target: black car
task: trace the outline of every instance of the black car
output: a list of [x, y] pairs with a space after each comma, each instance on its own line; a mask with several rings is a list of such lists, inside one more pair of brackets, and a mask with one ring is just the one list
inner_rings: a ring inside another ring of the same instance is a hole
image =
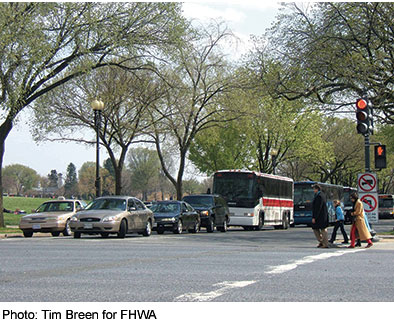
[[151, 210], [153, 211], [156, 224], [156, 230], [158, 234], [162, 234], [166, 231], [171, 231], [177, 234], [181, 234], [183, 230], [187, 230], [192, 233], [197, 233], [200, 229], [200, 217], [198, 213], [187, 203], [183, 201], [158, 201], [151, 206]]
[[191, 205], [199, 212], [201, 221], [201, 226], [206, 228], [208, 232], [213, 232], [215, 228], [226, 233], [230, 217], [229, 209], [227, 203], [221, 196], [217, 195], [205, 194], [200, 195], [192, 195], [186, 196], [182, 199]]

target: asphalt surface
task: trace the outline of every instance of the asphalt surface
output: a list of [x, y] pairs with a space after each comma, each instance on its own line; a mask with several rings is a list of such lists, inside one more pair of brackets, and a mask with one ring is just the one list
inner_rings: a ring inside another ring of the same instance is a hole
[[[31, 238], [15, 237], [0, 239], [0, 301], [21, 302], [37, 301], [142, 302], [206, 301], [250, 302], [343, 301], [371, 301], [382, 302], [394, 300], [393, 264], [394, 239], [381, 237], [370, 249], [361, 248], [347, 249], [345, 245], [339, 244], [329, 249], [318, 249], [311, 229], [307, 227], [298, 227], [287, 230], [274, 230], [270, 228], [258, 232], [232, 229], [226, 233], [220, 232], [176, 235], [169, 233], [147, 237], [131, 235], [123, 239], [112, 238], [104, 239], [98, 236], [82, 236], [82, 240], [69, 237], [52, 237], [48, 235], [36, 235]], [[386, 220], [373, 227], [377, 232], [393, 230], [394, 220]]]

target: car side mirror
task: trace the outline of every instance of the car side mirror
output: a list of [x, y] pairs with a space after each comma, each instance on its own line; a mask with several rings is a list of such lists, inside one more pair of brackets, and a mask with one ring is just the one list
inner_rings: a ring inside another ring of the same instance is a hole
[[136, 207], [129, 207], [128, 210], [129, 212], [134, 211], [136, 211]]

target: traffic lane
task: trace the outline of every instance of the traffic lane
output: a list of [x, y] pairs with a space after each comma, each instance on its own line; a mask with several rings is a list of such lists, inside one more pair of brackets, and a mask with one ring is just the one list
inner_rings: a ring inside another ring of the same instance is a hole
[[[149, 238], [130, 236], [124, 240], [89, 237], [85, 239], [77, 240], [66, 238], [55, 238], [21, 239], [2, 245], [2, 262], [8, 264], [7, 272], [2, 271], [3, 283], [0, 287], [3, 301], [173, 301], [178, 297], [191, 292], [210, 292], [215, 284], [226, 282], [260, 281], [261, 274], [272, 266], [283, 264], [302, 258], [307, 255], [321, 253], [320, 249], [311, 248], [316, 245], [308, 227], [284, 231], [269, 230], [258, 232], [232, 231], [225, 233], [189, 235], [155, 235]], [[7, 260], [5, 250], [7, 246], [10, 251], [20, 251]]]

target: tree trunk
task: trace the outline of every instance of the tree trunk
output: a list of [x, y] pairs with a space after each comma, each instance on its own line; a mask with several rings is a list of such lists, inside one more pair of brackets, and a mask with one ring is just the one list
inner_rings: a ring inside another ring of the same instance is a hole
[[3, 191], [2, 174], [3, 160], [5, 149], [5, 142], [7, 137], [13, 126], [12, 120], [11, 120], [7, 118], [0, 127], [0, 227], [5, 227], [4, 215], [3, 210], [4, 210], [3, 201]]

